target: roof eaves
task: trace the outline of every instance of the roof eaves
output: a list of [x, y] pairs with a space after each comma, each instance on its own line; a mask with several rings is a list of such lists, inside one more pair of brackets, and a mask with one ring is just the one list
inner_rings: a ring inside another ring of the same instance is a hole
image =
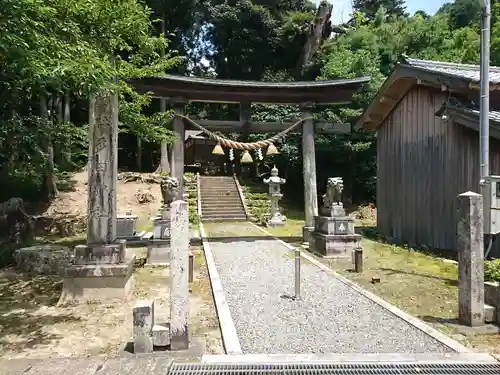
[[[405, 78], [415, 78], [415, 84], [418, 79], [427, 84], [443, 85], [450, 89], [465, 89], [470, 87], [469, 85], [471, 81], [470, 79], [445, 72], [438, 71], [425, 67], [410, 64], [406, 63], [398, 63], [395, 69], [387, 79], [379, 90], [377, 95], [356, 123], [355, 128], [358, 129], [366, 127], [365, 125], [373, 122], [368, 121], [369, 116], [374, 112], [380, 104], [386, 92], [398, 79]], [[371, 126], [371, 128], [377, 128], [383, 120], [382, 118], [381, 121], [376, 121], [375, 126]], [[400, 100], [407, 91], [406, 90], [398, 94]]]
[[192, 77], [172, 75], [163, 75], [165, 76], [155, 77], [161, 80], [182, 82], [189, 83], [197, 83], [212, 86], [221, 86], [234, 87], [238, 86], [243, 87], [278, 88], [294, 88], [317, 87], [326, 87], [352, 85], [361, 85], [367, 83], [371, 80], [371, 77], [360, 77], [349, 79], [330, 80], [307, 81], [281, 82], [271, 82], [249, 81], [230, 80], [218, 79], [209, 79], [198, 77]]
[[[445, 104], [446, 111], [454, 112], [474, 119], [479, 120], [480, 115], [480, 111], [476, 108], [471, 108], [463, 106], [459, 106], [451, 104]], [[489, 111], [489, 121], [495, 123], [496, 125], [500, 125], [500, 111]]]
[[[406, 76], [406, 70], [407, 66], [403, 64], [398, 64], [395, 69], [384, 82], [381, 87], [378, 91], [376, 96], [369, 105], [363, 113], [356, 123], [355, 128], [358, 129], [365, 128], [367, 124], [371, 124], [372, 122], [368, 120], [372, 114], [380, 104], [382, 102], [386, 92], [397, 80]], [[402, 97], [406, 92], [402, 92], [400, 96]], [[378, 122], [374, 128], [378, 127], [379, 123]], [[410, 76], [407, 77], [410, 78]]]
[[[470, 88], [470, 83], [475, 82], [475, 80], [458, 74], [454, 74], [449, 72], [438, 71], [428, 67], [417, 66], [406, 64], [401, 64], [401, 67], [417, 72], [421, 72], [429, 75], [430, 76], [436, 76], [436, 83], [441, 84], [453, 89], [462, 88]], [[422, 80], [426, 81], [426, 77], [422, 77]], [[439, 77], [446, 78], [442, 80]]]

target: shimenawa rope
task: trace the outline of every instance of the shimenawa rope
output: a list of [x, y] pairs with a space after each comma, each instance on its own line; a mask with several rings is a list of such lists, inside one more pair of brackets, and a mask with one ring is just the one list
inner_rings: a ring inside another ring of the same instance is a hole
[[278, 133], [274, 136], [265, 140], [254, 142], [248, 143], [242, 142], [238, 142], [222, 137], [218, 136], [202, 126], [198, 124], [187, 116], [179, 114], [174, 115], [184, 119], [205, 133], [211, 138], [223, 146], [234, 149], [243, 150], [254, 150], [267, 147], [280, 139], [300, 125], [306, 120], [313, 119], [313, 117], [307, 117], [300, 120], [288, 128]]

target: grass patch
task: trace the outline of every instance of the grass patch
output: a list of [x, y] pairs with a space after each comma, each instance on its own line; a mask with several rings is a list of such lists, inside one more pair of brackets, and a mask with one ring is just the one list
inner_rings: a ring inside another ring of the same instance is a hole
[[264, 237], [267, 235], [261, 231], [253, 226], [245, 222], [235, 222], [233, 223], [204, 223], [204, 228], [206, 232], [208, 237], [215, 238], [226, 238], [249, 237]]
[[[365, 238], [362, 242], [364, 253], [364, 272], [360, 274], [351, 273], [352, 265], [350, 260], [320, 260], [335, 270], [391, 303], [411, 314], [431, 323], [456, 318], [458, 307], [458, 294], [457, 281], [458, 269], [456, 264], [447, 263], [440, 259], [415, 251], [391, 245], [378, 243]], [[380, 278], [381, 282], [377, 284], [372, 284], [371, 279], [376, 276]]]

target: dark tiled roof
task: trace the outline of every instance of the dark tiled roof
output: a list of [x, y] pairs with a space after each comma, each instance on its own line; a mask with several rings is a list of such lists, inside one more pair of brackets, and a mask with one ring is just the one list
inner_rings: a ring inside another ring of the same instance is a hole
[[[401, 65], [422, 70], [451, 76], [459, 78], [463, 78], [469, 80], [480, 83], [480, 69], [479, 65], [460, 64], [436, 61], [405, 58]], [[495, 84], [500, 83], [500, 67], [491, 66], [489, 77], [491, 83]]]
[[[427, 60], [412, 59], [404, 56], [379, 90], [376, 97], [364, 112], [356, 124], [356, 128], [363, 128], [373, 130], [378, 128], [408, 91], [417, 84], [425, 86], [444, 89], [444, 87], [452, 92], [465, 92], [470, 90], [474, 90], [478, 91], [480, 79], [480, 69], [479, 65], [462, 64]], [[492, 86], [489, 88], [497, 91], [500, 84], [500, 67], [491, 66], [490, 69], [489, 79]]]

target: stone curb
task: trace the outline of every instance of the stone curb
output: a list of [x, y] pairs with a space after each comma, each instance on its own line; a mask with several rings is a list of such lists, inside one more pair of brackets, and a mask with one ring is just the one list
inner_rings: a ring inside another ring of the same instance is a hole
[[497, 361], [491, 355], [480, 353], [449, 353], [445, 354], [425, 353], [408, 354], [402, 353], [353, 353], [351, 354], [260, 354], [228, 355], [204, 355], [202, 359], [202, 363], [224, 363], [228, 364], [233, 363], [241, 364], [246, 363], [287, 363], [291, 362], [300, 363], [308, 362], [317, 364], [324, 363], [340, 362], [345, 363], [349, 362], [366, 363], [380, 362], [389, 363], [399, 362], [422, 363], [444, 363], [442, 362], [453, 363], [496, 363]]
[[216, 309], [219, 321], [219, 325], [221, 330], [222, 338], [226, 354], [235, 355], [242, 354], [242, 350], [236, 330], [227, 301], [226, 300], [221, 280], [220, 279], [205, 231], [202, 222], [199, 225], [203, 248], [209, 276]]

